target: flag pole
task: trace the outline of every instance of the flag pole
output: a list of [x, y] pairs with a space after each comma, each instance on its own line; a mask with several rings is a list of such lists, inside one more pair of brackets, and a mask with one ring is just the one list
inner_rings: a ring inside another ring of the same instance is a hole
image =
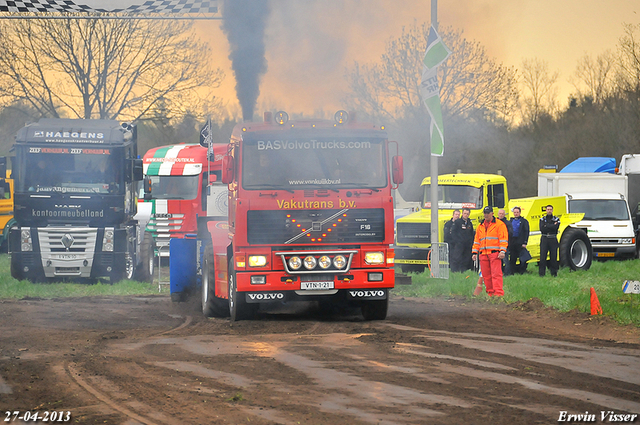
[[[438, 203], [438, 156], [433, 154], [434, 148], [434, 143], [432, 138], [430, 141], [430, 176], [431, 184], [430, 188], [431, 210], [431, 270], [433, 277], [439, 277], [439, 257], [436, 252], [439, 250], [434, 250], [434, 243], [439, 242], [439, 238]], [[431, 25], [438, 31], [437, 6], [437, 0], [431, 0]]]

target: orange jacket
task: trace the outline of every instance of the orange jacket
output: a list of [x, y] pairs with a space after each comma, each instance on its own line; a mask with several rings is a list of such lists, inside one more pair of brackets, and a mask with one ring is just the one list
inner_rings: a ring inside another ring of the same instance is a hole
[[493, 251], [506, 251], [508, 244], [508, 231], [506, 225], [500, 220], [498, 220], [494, 217], [487, 227], [484, 222], [484, 221], [478, 225], [475, 236], [473, 247], [473, 253], [489, 254]]

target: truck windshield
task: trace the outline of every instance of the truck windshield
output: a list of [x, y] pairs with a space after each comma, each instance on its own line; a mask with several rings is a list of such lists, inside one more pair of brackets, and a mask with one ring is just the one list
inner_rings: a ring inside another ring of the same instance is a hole
[[[483, 207], [482, 202], [482, 188], [470, 186], [454, 185], [438, 185], [438, 209], [459, 209], [464, 208], [475, 209], [479, 209]], [[425, 185], [424, 206], [426, 208], [431, 208], [430, 191], [430, 185]]]
[[191, 200], [196, 198], [198, 194], [198, 187], [199, 175], [188, 175], [186, 176], [148, 176], [151, 180], [151, 194], [154, 199], [170, 199]]
[[585, 213], [583, 220], [628, 220], [629, 218], [627, 204], [623, 199], [601, 200], [590, 199], [586, 200], [569, 200], [569, 213]]
[[18, 167], [22, 172], [18, 179], [17, 191], [24, 192], [49, 193], [53, 192], [62, 193], [119, 193], [124, 191], [123, 178], [123, 162], [116, 159], [121, 157], [123, 152], [117, 152], [113, 149], [79, 148], [28, 147], [25, 155], [18, 155], [18, 160], [24, 164]]
[[255, 139], [245, 138], [243, 145], [242, 186], [246, 189], [282, 189], [286, 190], [316, 188], [336, 189], [341, 188], [380, 188], [388, 185], [386, 147], [384, 139], [360, 138], [297, 138], [288, 140], [264, 137]]

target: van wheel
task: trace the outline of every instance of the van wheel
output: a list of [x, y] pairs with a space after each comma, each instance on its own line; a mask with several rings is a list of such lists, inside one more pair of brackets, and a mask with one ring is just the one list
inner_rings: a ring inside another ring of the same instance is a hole
[[205, 247], [202, 274], [202, 308], [203, 314], [207, 317], [229, 317], [229, 306], [224, 300], [215, 296], [214, 263], [213, 251], [212, 246], [208, 245]]
[[559, 246], [560, 254], [560, 266], [568, 267], [572, 270], [588, 270], [591, 266], [593, 255], [591, 243], [586, 233], [581, 230], [573, 228], [567, 228], [562, 235]]

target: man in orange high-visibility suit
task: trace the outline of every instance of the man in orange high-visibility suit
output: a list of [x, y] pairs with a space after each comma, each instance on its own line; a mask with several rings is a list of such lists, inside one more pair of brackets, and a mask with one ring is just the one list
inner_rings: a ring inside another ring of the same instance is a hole
[[484, 220], [478, 225], [475, 236], [472, 253], [473, 261], [479, 254], [481, 272], [484, 279], [487, 294], [490, 296], [504, 296], [503, 286], [502, 261], [505, 256], [508, 244], [508, 231], [506, 225], [500, 220], [495, 220], [492, 207], [486, 206], [483, 211], [484, 215]]

